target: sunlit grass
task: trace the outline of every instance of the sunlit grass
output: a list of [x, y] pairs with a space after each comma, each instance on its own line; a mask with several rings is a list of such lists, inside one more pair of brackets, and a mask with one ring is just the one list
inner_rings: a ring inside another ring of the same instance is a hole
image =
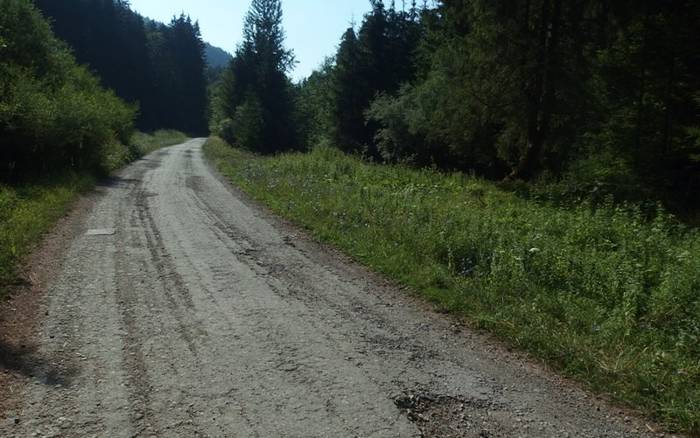
[[95, 179], [91, 175], [83, 174], [67, 173], [58, 177], [54, 177], [49, 180], [16, 186], [0, 185], [0, 300], [6, 294], [8, 286], [16, 282], [16, 271], [17, 265], [32, 247], [42, 234], [47, 230], [61, 217], [78, 194], [93, 187]]
[[205, 145], [205, 152], [228, 178], [278, 213], [292, 219], [326, 242], [332, 242], [363, 263], [399, 281], [445, 310], [466, 316], [476, 327], [487, 329], [601, 392], [647, 411], [673, 429], [700, 431], [700, 236], [661, 211], [651, 220], [634, 207], [606, 204], [595, 208], [585, 203], [567, 209], [523, 199], [489, 182], [457, 173], [447, 174], [398, 166], [371, 165], [329, 148], [318, 148], [311, 153], [261, 157], [230, 147], [215, 137]]
[[140, 132], [135, 133], [132, 138], [132, 145], [141, 156], [146, 155], [162, 147], [180, 144], [188, 140], [187, 135], [181, 132], [173, 130], [159, 130], [149, 134]]

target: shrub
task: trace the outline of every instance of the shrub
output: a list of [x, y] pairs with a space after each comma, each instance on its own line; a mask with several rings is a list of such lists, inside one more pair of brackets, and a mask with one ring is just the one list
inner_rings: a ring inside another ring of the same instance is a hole
[[237, 108], [229, 130], [229, 134], [238, 146], [250, 150], [263, 150], [263, 144], [265, 148], [271, 148], [275, 145], [264, 145], [263, 132], [265, 128], [265, 118], [264, 111], [257, 96], [251, 94], [245, 99], [244, 103]]
[[0, 47], [0, 139], [3, 145], [0, 157], [0, 177], [10, 177], [27, 172], [57, 170], [64, 168], [102, 168], [105, 163], [105, 147], [115, 141], [126, 143], [132, 132], [136, 108], [125, 104], [112, 93], [101, 88], [98, 80], [83, 67], [78, 66], [66, 46], [54, 37], [47, 22], [28, 0], [0, 0], [0, 37], [4, 43]]

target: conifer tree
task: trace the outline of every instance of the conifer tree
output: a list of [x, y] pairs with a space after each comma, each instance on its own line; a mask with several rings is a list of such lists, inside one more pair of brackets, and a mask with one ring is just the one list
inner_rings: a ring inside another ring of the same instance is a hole
[[185, 16], [177, 17], [168, 26], [146, 20], [130, 9], [128, 0], [77, 0], [71, 1], [35, 0], [35, 4], [51, 21], [55, 33], [70, 45], [79, 62], [86, 64], [99, 76], [103, 85], [114, 90], [119, 97], [139, 105], [138, 128], [146, 130], [169, 128], [183, 130], [195, 135], [201, 135], [206, 133], [206, 84], [204, 74], [204, 55], [198, 25]]
[[365, 60], [355, 32], [353, 28], [348, 28], [342, 38], [336, 58], [336, 63], [332, 78], [334, 96], [333, 109], [334, 123], [333, 140], [340, 148], [350, 152], [362, 151], [363, 143], [367, 141], [367, 137], [364, 120], [364, 111], [372, 95], [372, 91], [365, 65]]
[[294, 63], [293, 53], [284, 47], [285, 34], [282, 25], [282, 9], [281, 0], [254, 0], [244, 21], [243, 42], [238, 48], [229, 68], [229, 72], [224, 75], [219, 98], [221, 111], [228, 121], [221, 128], [221, 134], [229, 141], [258, 152], [267, 153], [293, 148], [296, 142], [295, 128], [292, 121], [293, 106], [291, 88], [287, 75]]
[[361, 152], [371, 158], [381, 158], [374, 141], [379, 126], [372, 120], [367, 120], [366, 113], [373, 99], [382, 93], [395, 94], [403, 83], [413, 80], [416, 73], [414, 55], [421, 35], [415, 8], [408, 11], [398, 11], [393, 3], [388, 10], [382, 0], [370, 0], [372, 10], [365, 16], [357, 34], [352, 27], [346, 31], [342, 38], [336, 58], [336, 67], [334, 73], [334, 85], [335, 95], [334, 114], [336, 125], [333, 134], [335, 142], [343, 149], [354, 152]]
[[166, 32], [166, 46], [171, 54], [173, 61], [170, 73], [175, 78], [175, 82], [166, 95], [172, 102], [171, 113], [173, 118], [171, 124], [186, 132], [196, 135], [205, 135], [207, 131], [206, 115], [207, 111], [207, 99], [204, 50], [198, 23], [193, 23], [190, 17], [184, 14], [172, 20]]

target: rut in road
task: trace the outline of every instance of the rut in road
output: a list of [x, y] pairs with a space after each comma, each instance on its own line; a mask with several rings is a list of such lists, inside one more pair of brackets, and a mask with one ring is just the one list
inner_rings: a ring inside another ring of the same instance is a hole
[[[324, 249], [242, 197], [217, 176], [203, 160], [201, 138], [151, 154], [105, 183], [80, 235], [74, 237], [61, 273], [48, 290], [37, 335], [36, 365], [22, 392], [18, 407], [0, 427], [0, 436], [336, 437], [587, 436], [640, 436], [649, 433], [643, 422], [623, 418], [600, 401], [560, 381], [523, 358], [490, 344], [487, 337], [467, 331], [331, 250]], [[88, 229], [115, 228], [115, 235], [87, 236]]]

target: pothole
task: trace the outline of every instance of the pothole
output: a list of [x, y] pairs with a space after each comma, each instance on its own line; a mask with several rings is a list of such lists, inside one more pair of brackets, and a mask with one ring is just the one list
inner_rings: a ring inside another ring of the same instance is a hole
[[186, 187], [196, 192], [202, 192], [203, 190], [204, 178], [200, 176], [189, 176], [188, 178], [187, 176], [185, 183], [186, 183]]
[[393, 400], [395, 404], [420, 431], [423, 437], [443, 437], [447, 438], [466, 437], [477, 437], [481, 438], [509, 436], [510, 427], [505, 427], [497, 420], [499, 407], [487, 400], [422, 393], [405, 393]]

